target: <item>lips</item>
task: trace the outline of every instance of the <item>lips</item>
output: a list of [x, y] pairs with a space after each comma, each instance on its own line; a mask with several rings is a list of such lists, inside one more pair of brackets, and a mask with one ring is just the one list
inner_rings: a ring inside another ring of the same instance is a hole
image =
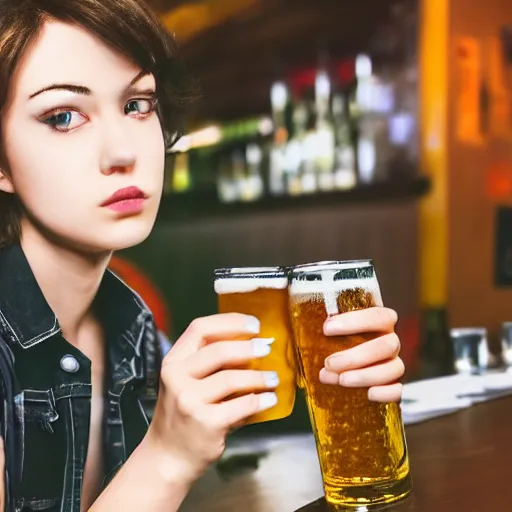
[[117, 191], [113, 194], [100, 205], [104, 207], [112, 205], [123, 201], [127, 201], [146, 198], [145, 194], [137, 187], [127, 187]]

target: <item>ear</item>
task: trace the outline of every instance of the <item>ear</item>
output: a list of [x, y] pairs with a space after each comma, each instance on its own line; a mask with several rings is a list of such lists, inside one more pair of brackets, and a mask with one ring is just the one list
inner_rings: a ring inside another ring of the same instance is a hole
[[1, 168], [0, 169], [0, 191], [7, 193], [14, 193], [14, 189], [13, 185], [6, 172]]

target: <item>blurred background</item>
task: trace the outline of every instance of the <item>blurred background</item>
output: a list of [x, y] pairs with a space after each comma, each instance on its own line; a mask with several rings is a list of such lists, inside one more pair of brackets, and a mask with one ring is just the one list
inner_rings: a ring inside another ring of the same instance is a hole
[[[167, 156], [167, 179], [160, 215], [151, 237], [142, 245], [118, 255], [117, 269], [142, 294], [154, 311], [160, 328], [173, 341], [194, 318], [217, 311], [211, 276], [215, 267], [289, 265], [319, 260], [374, 259], [385, 304], [397, 310], [408, 380], [454, 373], [454, 360], [450, 329], [480, 327], [498, 363], [505, 323], [512, 320], [512, 2], [508, 0], [201, 0], [149, 0], [169, 30], [175, 34], [188, 67], [201, 83], [202, 97], [191, 113], [185, 135]], [[286, 428], [308, 423], [302, 408], [285, 424]]]

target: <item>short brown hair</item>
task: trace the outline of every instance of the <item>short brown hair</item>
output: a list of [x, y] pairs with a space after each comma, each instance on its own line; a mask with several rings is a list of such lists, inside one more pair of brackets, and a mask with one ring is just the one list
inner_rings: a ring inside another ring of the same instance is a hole
[[[46, 20], [56, 20], [81, 26], [101, 39], [109, 46], [127, 57], [142, 69], [153, 74], [157, 82], [158, 112], [168, 148], [182, 135], [185, 110], [197, 95], [197, 87], [177, 54], [177, 46], [174, 39], [163, 26], [154, 12], [141, 0], [0, 0], [0, 116], [5, 109], [12, 77], [21, 58], [28, 47], [35, 40]], [[0, 192], [0, 247], [18, 241], [20, 234], [20, 222], [22, 207], [15, 195]], [[0, 132], [0, 161], [8, 169], [4, 151]]]

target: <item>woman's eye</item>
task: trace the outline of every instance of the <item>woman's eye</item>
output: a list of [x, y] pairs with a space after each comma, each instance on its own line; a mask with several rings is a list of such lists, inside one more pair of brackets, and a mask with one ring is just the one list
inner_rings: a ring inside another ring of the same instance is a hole
[[43, 119], [43, 122], [48, 125], [53, 129], [57, 131], [66, 132], [74, 129], [80, 126], [86, 122], [86, 117], [78, 112], [70, 110], [62, 111], [55, 112]]
[[153, 99], [135, 99], [128, 102], [125, 107], [125, 114], [135, 117], [146, 117], [152, 113], [155, 109], [156, 101]]

